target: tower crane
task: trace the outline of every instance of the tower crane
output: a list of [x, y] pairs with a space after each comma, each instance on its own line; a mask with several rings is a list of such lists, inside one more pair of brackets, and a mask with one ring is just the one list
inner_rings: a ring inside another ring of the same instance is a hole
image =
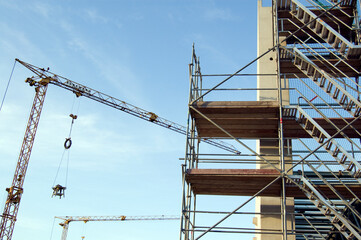
[[[35, 95], [23, 141], [16, 168], [11, 187], [5, 189], [8, 193], [3, 213], [1, 216], [0, 229], [0, 240], [11, 240], [22, 194], [23, 194], [23, 186], [26, 173], [41, 113], [43, 106], [46, 93], [49, 84], [54, 85], [73, 92], [78, 97], [83, 96], [147, 121], [166, 128], [184, 135], [188, 134], [186, 127], [160, 117], [154, 113], [145, 110], [93, 89], [51, 72], [48, 69], [40, 68], [17, 59], [15, 60], [35, 74], [36, 75], [25, 80], [31, 86], [35, 88]], [[234, 146], [224, 142], [212, 139], [198, 139], [207, 143], [225, 150], [234, 154], [241, 154]]]
[[163, 215], [157, 216], [126, 216], [123, 215], [119, 216], [74, 216], [54, 217], [62, 220], [64, 221], [58, 224], [63, 227], [62, 236], [61, 235], [61, 240], [66, 240], [68, 232], [70, 222], [78, 221], [82, 221], [86, 223], [90, 221], [140, 221], [149, 220], [147, 221], [154, 220], [180, 220], [180, 216], [167, 216]]

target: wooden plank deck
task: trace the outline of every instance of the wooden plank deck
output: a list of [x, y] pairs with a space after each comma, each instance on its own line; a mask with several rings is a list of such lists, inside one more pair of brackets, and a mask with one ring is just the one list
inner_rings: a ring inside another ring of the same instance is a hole
[[[188, 169], [186, 173], [186, 181], [191, 184], [191, 186], [193, 193], [203, 195], [222, 195], [245, 196], [252, 196], [266, 186], [281, 174], [275, 169]], [[265, 189], [259, 196], [281, 197], [281, 179], [278, 179], [277, 181]], [[286, 195], [289, 197], [302, 198], [306, 198], [303, 192], [295, 185], [290, 182], [286, 184]], [[326, 185], [318, 185], [318, 190], [330, 198], [338, 198]], [[344, 198], [351, 198], [353, 197], [347, 189], [341, 185], [332, 185]], [[357, 184], [353, 185], [347, 186], [355, 192], [361, 195], [361, 184]]]
[[[278, 102], [276, 101], [211, 101], [209, 102], [196, 102], [193, 106], [196, 110], [202, 113], [236, 138], [256, 139], [265, 138], [278, 138], [278, 124], [280, 120]], [[191, 108], [191, 115], [195, 120], [198, 133], [200, 137], [230, 137], [209, 121]], [[283, 119], [284, 131], [284, 137], [289, 138], [310, 138], [309, 134], [303, 130], [301, 126], [297, 123], [295, 119]], [[331, 136], [337, 131], [331, 125], [321, 118], [315, 119]], [[331, 120], [340, 128], [346, 125], [342, 119], [331, 118]], [[360, 137], [350, 127], [344, 131], [349, 137]], [[353, 125], [356, 129], [361, 129], [361, 120], [357, 120]], [[352, 118], [347, 118], [346, 121], [352, 121]]]

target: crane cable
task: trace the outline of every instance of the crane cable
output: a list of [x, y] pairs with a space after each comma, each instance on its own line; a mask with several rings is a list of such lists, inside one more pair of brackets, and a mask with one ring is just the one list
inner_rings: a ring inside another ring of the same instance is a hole
[[52, 240], [53, 233], [54, 231], [54, 227], [56, 218], [54, 216], [54, 218], [51, 231], [50, 238], [49, 240]]
[[0, 107], [0, 111], [2, 110], [3, 104], [8, 90], [12, 77], [16, 64], [17, 61], [15, 60], [10, 76], [6, 87], [5, 91]]
[[83, 227], [82, 230], [81, 239], [84, 240], [84, 239], [86, 235], [86, 229], [87, 231], [86, 225], [87, 221], [84, 221]]
[[[72, 144], [71, 135], [73, 127], [74, 121], [74, 120], [78, 118], [76, 114], [71, 114], [69, 115], [72, 119], [71, 124], [68, 136], [65, 140], [64, 145], [64, 149], [61, 157], [53, 184], [53, 195], [51, 196], [59, 196], [60, 198], [65, 195], [64, 194], [64, 190], [66, 189], [68, 180], [69, 161], [70, 157], [70, 148]], [[56, 182], [59, 174], [60, 169], [66, 153], [67, 153], [66, 167], [65, 180], [65, 185], [63, 186], [59, 184], [55, 185]], [[74, 108], [75, 103], [75, 99], [74, 97], [73, 102], [71, 109], [72, 113]], [[79, 110], [80, 104], [80, 100], [77, 109], [77, 113]]]

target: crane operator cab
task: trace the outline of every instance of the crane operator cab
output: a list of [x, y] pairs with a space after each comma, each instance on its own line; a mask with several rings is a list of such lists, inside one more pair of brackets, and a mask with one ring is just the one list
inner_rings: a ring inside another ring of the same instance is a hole
[[60, 199], [65, 196], [65, 191], [66, 187], [64, 187], [59, 184], [52, 188], [53, 190], [53, 192], [52, 197], [57, 196], [59, 196]]

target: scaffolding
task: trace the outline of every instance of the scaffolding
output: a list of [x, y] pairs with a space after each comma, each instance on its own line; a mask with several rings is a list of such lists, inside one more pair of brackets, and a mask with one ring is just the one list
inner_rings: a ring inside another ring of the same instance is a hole
[[[325, 239], [329, 240], [348, 239], [361, 239], [361, 108], [359, 79], [361, 66], [360, 0], [272, 0], [272, 7], [263, 7], [259, 0], [259, 20], [264, 17], [260, 11], [269, 11], [268, 26], [259, 29], [259, 33], [263, 31], [271, 31], [268, 40], [259, 40], [258, 57], [233, 74], [202, 74], [199, 60], [193, 47], [192, 60], [189, 66], [190, 93], [185, 157], [182, 168], [183, 180], [182, 218], [180, 240], [213, 239], [221, 234], [224, 239], [233, 234], [243, 234], [236, 239], [244, 239], [246, 235], [256, 240], [273, 239]], [[232, 154], [202, 145], [202, 139], [219, 139], [239, 147], [240, 152]], [[230, 198], [240, 203], [234, 207], [228, 202]], [[257, 73], [252, 73], [254, 64], [257, 63]], [[255, 210], [250, 210], [249, 204], [256, 204]]]

